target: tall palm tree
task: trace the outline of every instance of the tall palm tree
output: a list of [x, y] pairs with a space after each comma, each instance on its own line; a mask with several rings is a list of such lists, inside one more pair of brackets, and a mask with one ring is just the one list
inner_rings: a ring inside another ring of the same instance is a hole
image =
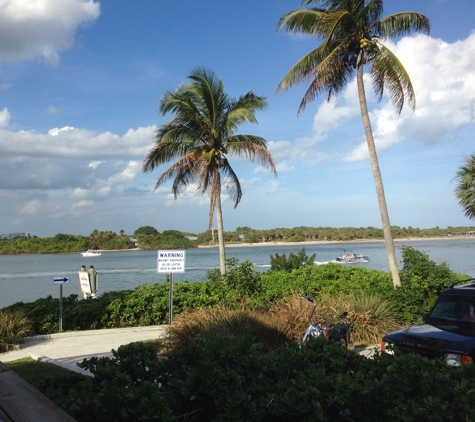
[[255, 112], [264, 109], [267, 105], [264, 97], [257, 96], [251, 91], [236, 99], [230, 98], [224, 91], [222, 80], [217, 78], [213, 72], [199, 67], [188, 76], [188, 81], [173, 92], [168, 92], [159, 100], [159, 111], [163, 114], [172, 113], [176, 116], [157, 131], [154, 144], [143, 161], [142, 172], [150, 172], [162, 164], [176, 159], [177, 161], [156, 180], [155, 189], [168, 180], [173, 178], [172, 190], [176, 199], [193, 180], [198, 182], [197, 189], [200, 195], [208, 193], [210, 197], [209, 220], [209, 229], [211, 229], [214, 212], [216, 209], [221, 274], [225, 273], [225, 255], [221, 201], [221, 189], [224, 183], [236, 207], [241, 200], [242, 192], [240, 183], [228, 160], [227, 155], [245, 157], [277, 174], [274, 162], [267, 148], [267, 141], [259, 136], [235, 134], [238, 128], [244, 123], [257, 123]]
[[460, 168], [456, 175], [456, 181], [457, 183], [455, 191], [457, 199], [464, 210], [466, 216], [470, 219], [475, 219], [475, 155], [473, 154], [465, 158], [464, 164]]
[[[356, 73], [360, 107], [376, 189], [389, 263], [394, 285], [400, 285], [400, 281], [383, 185], [368, 112], [363, 80], [363, 66], [368, 64], [373, 87], [380, 101], [385, 87], [388, 91], [390, 99], [399, 114], [407, 98], [410, 108], [415, 109], [415, 95], [409, 76], [397, 57], [384, 45], [379, 41], [385, 38], [397, 37], [413, 31], [429, 32], [430, 26], [429, 20], [423, 15], [412, 12], [397, 13], [381, 19], [383, 8], [383, 0], [303, 0], [301, 9], [287, 13], [279, 20], [279, 28], [288, 32], [308, 34], [322, 39], [323, 43], [299, 60], [290, 70], [279, 84], [277, 91], [284, 91], [301, 82], [311, 83], [300, 105], [299, 113], [304, 110], [308, 102], [312, 101], [323, 91], [327, 93], [328, 100], [335, 94], [340, 92]], [[316, 3], [322, 7], [304, 8], [312, 3]]]

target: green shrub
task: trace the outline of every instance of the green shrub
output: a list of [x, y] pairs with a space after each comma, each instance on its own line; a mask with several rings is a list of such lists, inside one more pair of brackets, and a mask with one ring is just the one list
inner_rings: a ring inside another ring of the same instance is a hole
[[112, 358], [94, 358], [85, 360], [80, 366], [89, 369], [96, 376], [87, 381], [71, 380], [48, 381], [40, 390], [65, 408], [77, 421], [130, 420], [197, 421], [287, 421], [291, 420], [336, 422], [393, 421], [469, 421], [475, 418], [475, 397], [473, 385], [475, 365], [468, 365], [458, 370], [448, 367], [440, 360], [430, 361], [418, 355], [395, 356], [391, 359], [378, 354], [371, 360], [323, 339], [313, 339], [303, 348], [294, 343], [287, 343], [272, 352], [265, 344], [254, 341], [252, 330], [243, 330], [241, 336], [214, 336], [210, 338], [196, 338], [169, 354], [167, 359], [157, 359], [155, 350], [151, 346], [139, 343], [119, 347]]
[[300, 252], [296, 255], [291, 252], [287, 259], [286, 254], [279, 255], [275, 253], [275, 257], [270, 256], [271, 271], [285, 271], [290, 272], [295, 269], [301, 268], [305, 266], [313, 265], [316, 254], [310, 256], [306, 255], [305, 248], [302, 248]]
[[398, 316], [399, 321], [404, 322], [419, 322], [423, 313], [429, 312], [429, 311], [436, 301], [441, 291], [445, 289], [461, 283], [467, 276], [454, 273], [446, 263], [438, 264], [431, 260], [428, 255], [411, 247], [403, 247], [403, 260], [404, 264], [401, 273], [401, 287], [382, 291], [387, 299], [391, 301]]
[[208, 272], [208, 279], [211, 284], [223, 297], [226, 302], [232, 302], [247, 297], [258, 295], [262, 291], [261, 274], [253, 269], [253, 265], [250, 261], [245, 260], [240, 264], [236, 258], [228, 258], [226, 261], [227, 273], [221, 274], [218, 269], [212, 270]]

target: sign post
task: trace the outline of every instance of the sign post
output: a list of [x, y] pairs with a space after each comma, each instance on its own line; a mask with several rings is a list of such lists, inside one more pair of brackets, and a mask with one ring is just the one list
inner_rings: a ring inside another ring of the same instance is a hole
[[60, 302], [59, 321], [59, 330], [61, 333], [62, 329], [62, 315], [63, 311], [62, 302], [62, 294], [63, 284], [68, 283], [69, 283], [69, 277], [54, 277], [53, 280], [53, 284], [59, 284], [60, 286]]
[[173, 313], [173, 273], [185, 273], [185, 259], [186, 255], [184, 250], [163, 250], [157, 252], [157, 273], [169, 273], [169, 281], [170, 285], [169, 292], [169, 324], [172, 325]]

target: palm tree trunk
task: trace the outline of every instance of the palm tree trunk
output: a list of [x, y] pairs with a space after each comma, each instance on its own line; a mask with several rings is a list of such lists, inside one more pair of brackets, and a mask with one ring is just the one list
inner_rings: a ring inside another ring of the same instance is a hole
[[220, 258], [220, 270], [223, 275], [226, 273], [225, 256], [224, 234], [223, 223], [222, 213], [221, 206], [220, 192], [218, 190], [216, 201], [216, 211], [218, 231], [219, 256]]
[[367, 106], [363, 78], [363, 63], [360, 61], [357, 71], [357, 82], [360, 107], [368, 148], [371, 166], [373, 173], [382, 222], [385, 244], [388, 256], [390, 270], [392, 275], [393, 283], [395, 287], [401, 285], [395, 253], [394, 243], [392, 236], [390, 223], [385, 196], [382, 179], [372, 132]]

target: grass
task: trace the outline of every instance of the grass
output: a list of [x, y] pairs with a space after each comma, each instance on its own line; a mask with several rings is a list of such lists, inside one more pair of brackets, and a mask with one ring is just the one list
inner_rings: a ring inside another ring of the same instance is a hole
[[[284, 303], [277, 305], [266, 311], [251, 309], [207, 308], [178, 315], [172, 326], [168, 328], [166, 346], [171, 350], [187, 343], [191, 338], [198, 337], [212, 338], [217, 337], [239, 337], [246, 329], [250, 328], [256, 340], [267, 344], [272, 348], [280, 347], [287, 341], [294, 341], [299, 342], [301, 337], [308, 325], [311, 305], [301, 299], [300, 295], [295, 294]], [[323, 295], [319, 297], [314, 315], [314, 321], [326, 323], [332, 315], [346, 311], [348, 315], [347, 319], [350, 325], [350, 343], [351, 347], [379, 343], [384, 334], [400, 328], [394, 315], [391, 305], [377, 294], [365, 293], [341, 296]]]
[[[39, 362], [30, 358], [24, 358], [19, 360], [3, 363], [34, 387], [38, 389], [42, 381], [43, 381], [49, 376], [63, 375], [70, 374], [71, 371], [56, 365], [45, 362]], [[86, 377], [85, 375], [77, 374]]]
[[5, 352], [11, 350], [22, 338], [26, 337], [30, 334], [32, 325], [28, 317], [19, 311], [4, 311], [0, 310], [0, 352]]

